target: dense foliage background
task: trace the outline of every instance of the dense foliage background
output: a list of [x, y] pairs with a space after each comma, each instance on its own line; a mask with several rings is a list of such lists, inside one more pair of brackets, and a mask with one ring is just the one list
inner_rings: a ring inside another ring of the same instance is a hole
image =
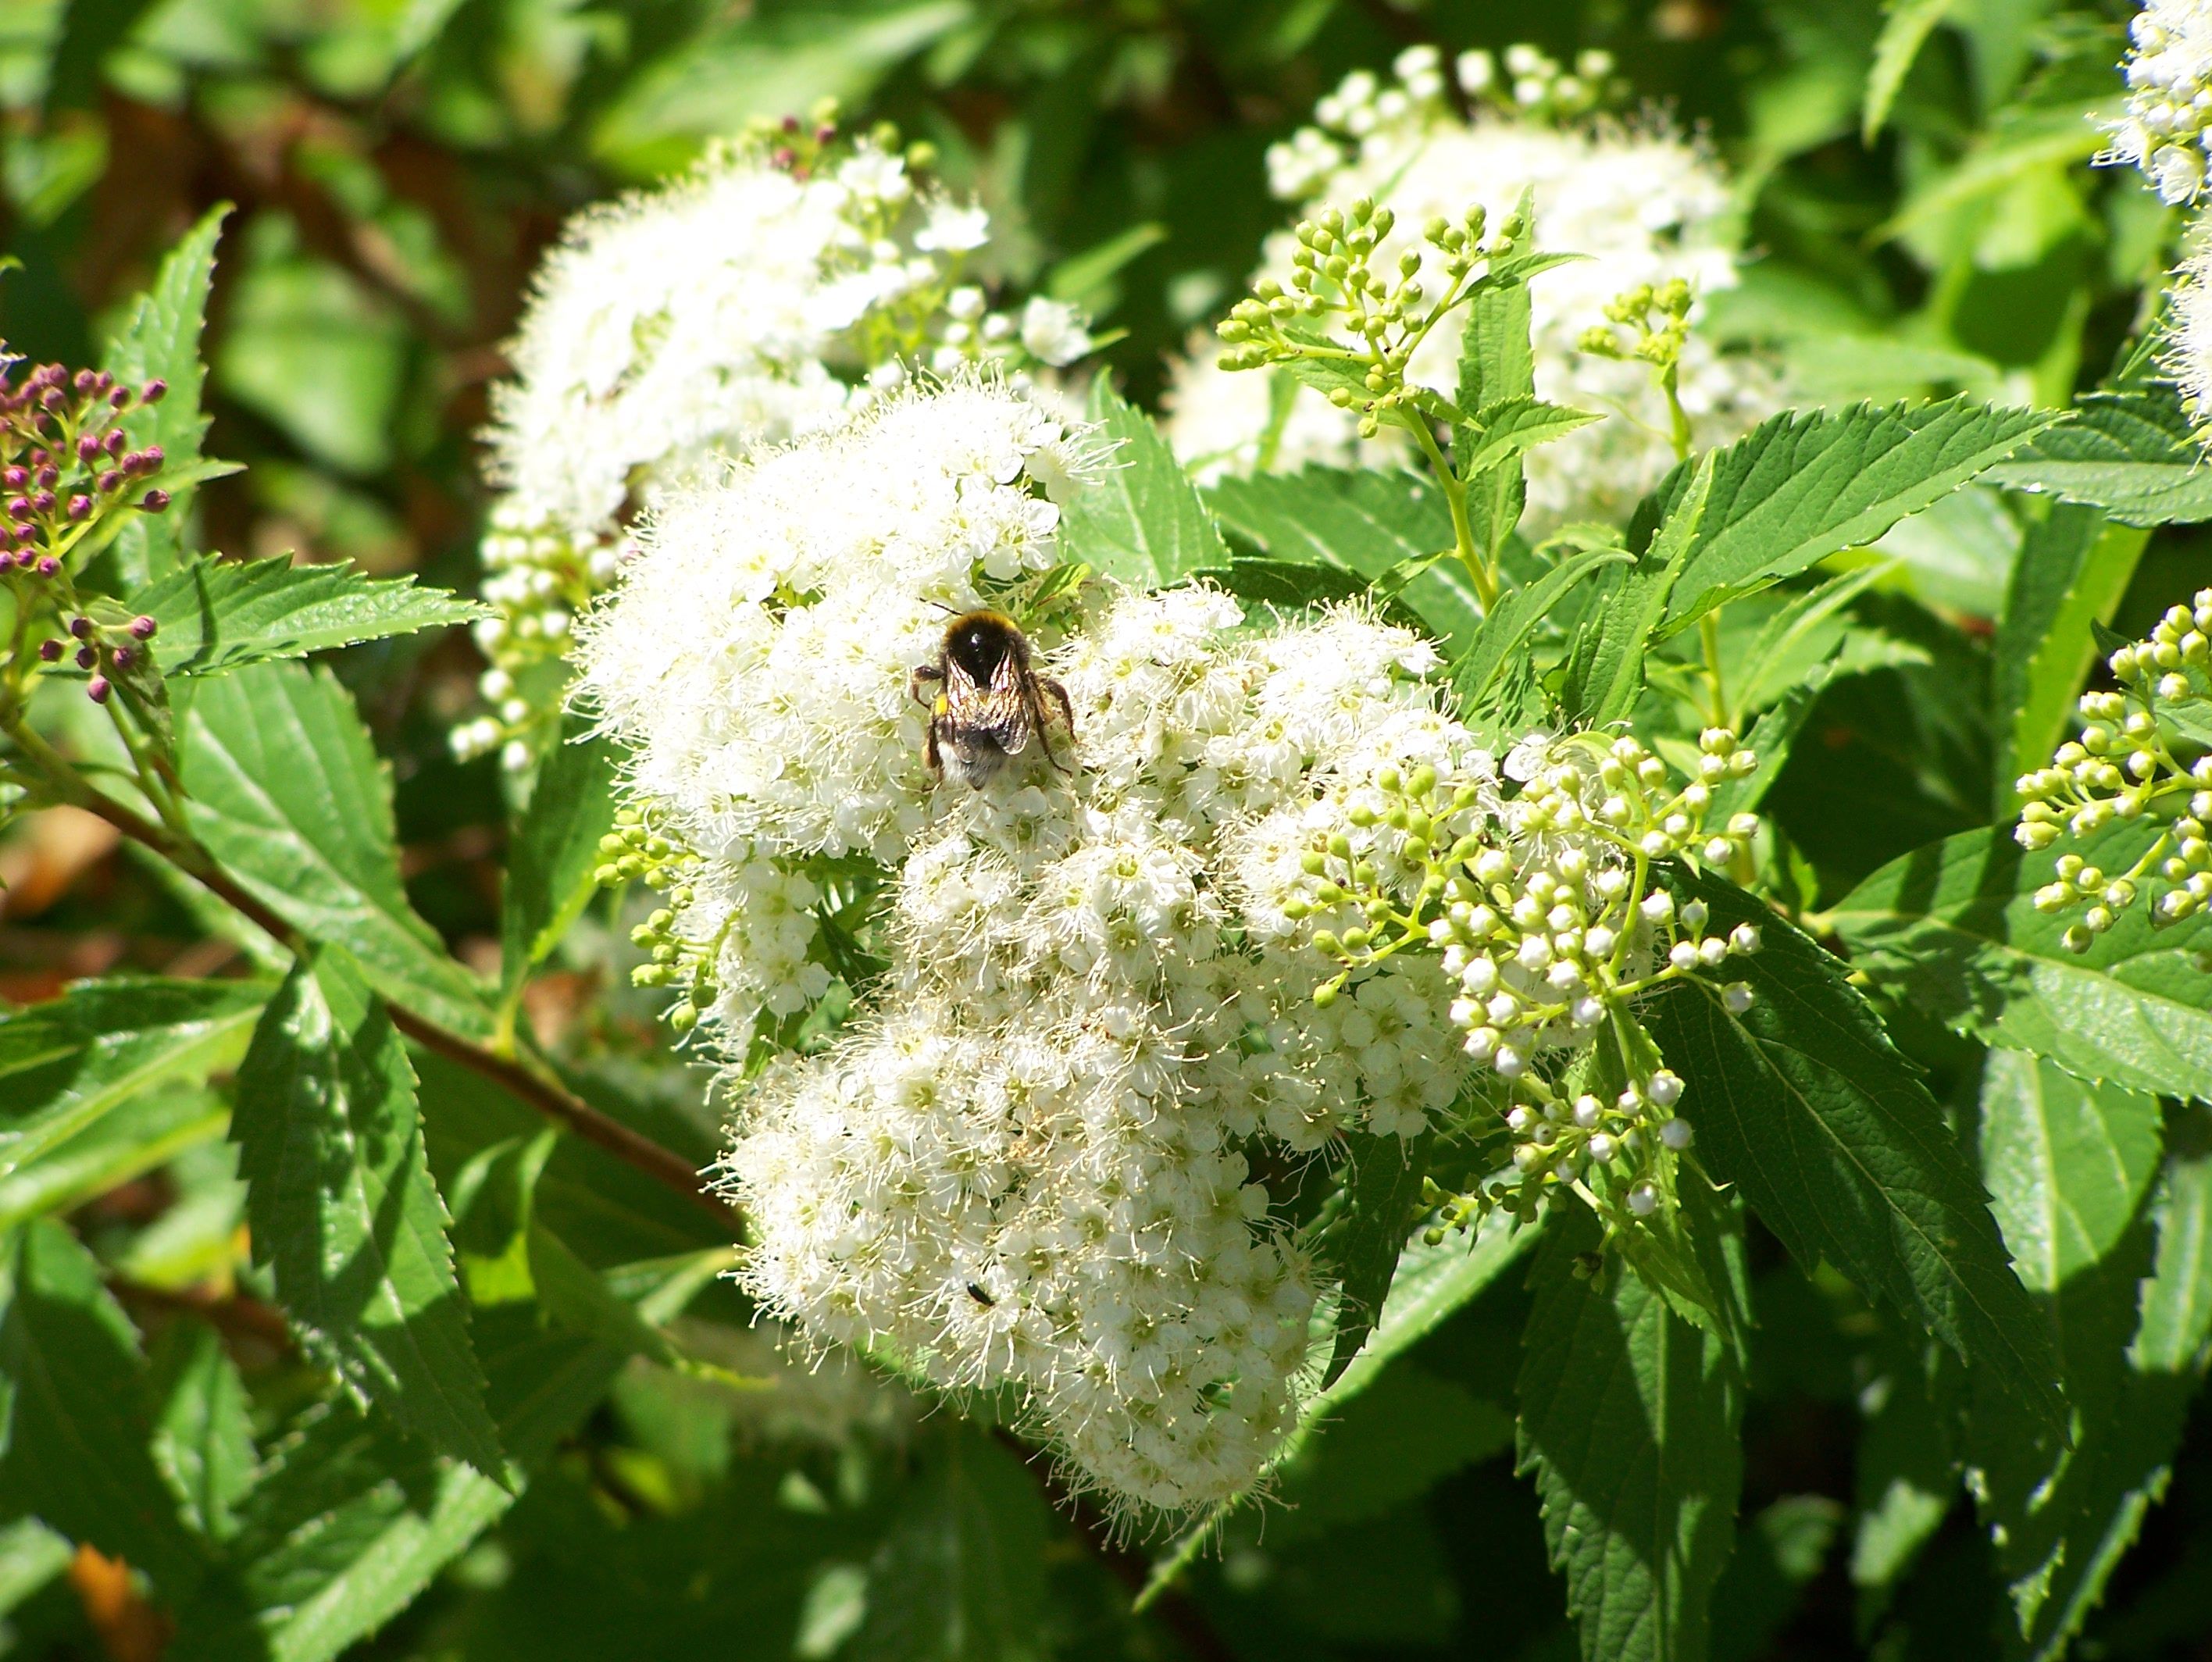
[[[937, 145], [942, 177], [992, 209], [994, 277], [1083, 303], [1119, 337], [1103, 355], [1139, 404], [1158, 397], [1164, 357], [1237, 298], [1279, 209], [1266, 194], [1262, 156], [1343, 74], [1412, 45], [1609, 48], [1629, 82], [1703, 132], [1737, 177], [1758, 262], [1714, 327], [1785, 346], [1809, 396], [1842, 400], [1952, 391], [2054, 406], [2109, 373], [2172, 252], [2173, 219], [2130, 171], [2092, 172], [2130, 8], [2021, 0], [1897, 0], [1927, 28], [1890, 29], [1886, 121], [1866, 106], [1886, 13], [1869, 0], [1594, 0], [1585, 4], [768, 0], [17, 0], [0, 11], [5, 233], [0, 335], [33, 360], [94, 364], [173, 246], [228, 203], [205, 316], [207, 452], [247, 465], [199, 489], [198, 545], [472, 585], [484, 504], [474, 441], [536, 258], [570, 212], [686, 164], [711, 136], [830, 97]], [[204, 1506], [207, 1533], [271, 1531], [246, 1605], [315, 1616], [206, 1641], [192, 1655], [452, 1657], [1571, 1657], [1577, 1648], [1530, 1483], [1513, 1472], [1514, 1393], [1530, 1297], [1505, 1275], [1379, 1375], [1283, 1477], [1282, 1506], [1248, 1509], [1140, 1616], [1128, 1596], [1174, 1543], [1115, 1540], [1047, 1489], [1016, 1446], [835, 1361], [811, 1375], [781, 1366], [726, 1284], [726, 1229], [576, 1140], [549, 1151], [512, 1099], [428, 1054], [417, 1055], [431, 1162], [461, 1222], [459, 1249], [494, 1263], [521, 1237], [500, 1197], [533, 1194], [536, 1218], [638, 1309], [685, 1308], [670, 1339], [599, 1311], [592, 1340], [558, 1340], [477, 1295], [477, 1337], [509, 1453], [537, 1464], [520, 1499], [343, 1410], [295, 1418], [317, 1388], [246, 1261], [221, 1083], [151, 1093], [67, 1168], [0, 1177], [0, 1232], [64, 1216], [147, 1344], [63, 1301], [14, 1341], [118, 1368], [73, 1378], [87, 1447], [147, 1432]], [[1931, 1402], [1963, 1387], [1905, 1326], [1753, 1228], [1750, 1266], [1760, 1335], [1745, 1416], [1741, 1536], [1715, 1600], [1716, 1658], [1998, 1654], [2005, 1592]], [[1995, 820], [2010, 773], [1985, 697], [2016, 536], [1978, 493], [1895, 539], [1917, 581], [1869, 603], [1919, 659], [1836, 681], [1766, 804], [1797, 850], [1814, 915], [1896, 855]], [[455, 762], [446, 742], [482, 667], [464, 630], [357, 646], [331, 659], [389, 763], [407, 898], [467, 964], [497, 974], [507, 804], [495, 760]], [[88, 975], [216, 976], [264, 950], [90, 815], [21, 817], [0, 844], [0, 998], [24, 1005]], [[700, 1165], [715, 1151], [714, 1116], [619, 970], [612, 931], [589, 919], [527, 999], [532, 1028], [605, 1105]], [[2212, 1656], [2212, 1423], [2199, 1399], [2157, 1505], [2079, 1643], [2098, 1658]], [[0, 1505], [0, 1655], [161, 1655], [167, 1629], [119, 1569]], [[2212, 573], [2203, 536], [2161, 528], [2103, 614], [2130, 639]], [[1947, 1103], [1971, 1119], [1979, 1052], [1904, 1004], [1884, 1011]], [[295, 1468], [286, 1513], [241, 1509], [246, 1429]]]

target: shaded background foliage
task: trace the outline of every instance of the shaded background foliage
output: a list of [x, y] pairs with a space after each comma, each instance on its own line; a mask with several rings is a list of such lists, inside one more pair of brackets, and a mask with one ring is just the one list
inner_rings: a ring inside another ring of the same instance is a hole
[[[2130, 329], [2170, 227], [2135, 179], [2091, 175], [2086, 107], [2113, 99], [2121, 8], [1998, 0], [1938, 5], [1881, 133], [1862, 136], [1863, 100], [1884, 14], [1869, 0], [1391, 5], [1333, 0], [846, 0], [744, 4], [661, 0], [16, 0], [0, 11], [4, 251], [0, 332], [33, 358], [89, 361], [167, 249], [214, 203], [230, 203], [209, 312], [209, 452], [249, 464], [198, 494], [202, 547], [337, 561], [468, 588], [484, 503], [474, 440], [534, 262], [569, 213], [685, 164], [711, 136], [828, 96], [939, 145], [944, 177], [992, 209], [994, 276], [1084, 302], [1121, 337], [1105, 357], [1140, 403], [1157, 397], [1164, 357], [1236, 297], [1277, 211], [1261, 158], [1344, 73], [1413, 44], [1612, 49], [1632, 84], [1702, 130], [1739, 178], [1757, 264], [1715, 326], [1789, 344], [1808, 385], [1844, 397], [1961, 389], [2054, 404], [2103, 375]], [[1514, 1388], [1529, 1300], [1510, 1275], [1405, 1356], [1292, 1468], [1282, 1509], [1237, 1518], [1167, 1622], [1131, 1617], [1121, 1580], [1144, 1560], [1096, 1553], [998, 1441], [832, 1372], [808, 1399], [841, 1434], [797, 1435], [776, 1399], [659, 1360], [635, 1359], [514, 1510], [359, 1653], [398, 1657], [1437, 1655], [1575, 1655], [1530, 1485], [1512, 1474]], [[1717, 1658], [1995, 1655], [2003, 1590], [1927, 1414], [1914, 1417], [1922, 1343], [1753, 1232], [1759, 1340], [1747, 1415], [1742, 1535], [1714, 1604]], [[1972, 493], [1907, 548], [1924, 605], [1893, 598], [1884, 623], [1929, 657], [1832, 685], [1770, 804], [1826, 902], [1898, 853], [1990, 820], [1996, 758], [1981, 698], [2009, 552], [1974, 517]], [[472, 698], [474, 648], [458, 630], [355, 649], [335, 661], [392, 764], [410, 897], [471, 963], [496, 972], [504, 804], [494, 762], [454, 763], [445, 733]], [[208, 974], [236, 951], [88, 819], [52, 813], [21, 822], [1, 849], [0, 996], [29, 1003], [93, 973]], [[2087, 1631], [2084, 1655], [2212, 1656], [2212, 1423], [2198, 1408], [2168, 1494]], [[659, 1063], [649, 1008], [592, 961], [589, 937], [531, 995], [540, 1036], [593, 1062], [596, 1092], [697, 1160], [714, 1146], [695, 1080]], [[125, 1276], [223, 1250], [228, 1147], [204, 1141], [82, 1202], [78, 1233]], [[131, 1609], [21, 1530], [0, 1530], [0, 1655], [150, 1655]], [[606, 1265], [664, 1259], [715, 1245], [712, 1229], [589, 1150], [563, 1146], [534, 1190], [538, 1215]], [[187, 1378], [219, 1334], [271, 1421], [301, 1400], [284, 1336], [237, 1298], [187, 1314], [141, 1291], [156, 1384]], [[471, 1150], [536, 1130], [511, 1102], [427, 1063], [430, 1160], [470, 1240], [503, 1238]], [[2113, 622], [2127, 635], [2208, 569], [2199, 536], [2162, 531]], [[1902, 1008], [1887, 1013], [1946, 1100], [1973, 1116], [1980, 1052]], [[495, 1413], [542, 1359], [478, 1311]], [[691, 1307], [744, 1373], [743, 1306], [718, 1287]]]

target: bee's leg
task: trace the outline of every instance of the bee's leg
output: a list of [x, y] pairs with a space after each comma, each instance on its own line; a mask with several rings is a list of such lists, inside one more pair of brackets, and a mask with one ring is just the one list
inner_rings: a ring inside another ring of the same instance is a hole
[[927, 725], [924, 749], [924, 761], [927, 770], [933, 779], [941, 775], [942, 768], [939, 742], [939, 720], [933, 715]]
[[923, 690], [925, 687], [933, 684], [941, 684], [944, 679], [944, 670], [933, 665], [917, 666], [911, 671], [908, 686], [909, 698], [914, 701], [927, 704], [932, 701]]
[[[1063, 684], [1050, 677], [1040, 677], [1036, 683], [1042, 691], [1049, 693], [1057, 705], [1066, 729], [1070, 744], [1074, 743], [1075, 730], [1071, 700]], [[1058, 770], [1066, 773], [1071, 770], [1060, 763], [1054, 752], [1046, 720], [1041, 719], [1038, 724], [1040, 737], [1048, 758]]]

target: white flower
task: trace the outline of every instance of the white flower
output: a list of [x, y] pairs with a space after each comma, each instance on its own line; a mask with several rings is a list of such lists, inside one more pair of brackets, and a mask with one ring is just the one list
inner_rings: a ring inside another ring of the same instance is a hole
[[[1533, 186], [1539, 246], [1589, 256], [1534, 279], [1534, 341], [1538, 396], [1607, 416], [1528, 457], [1529, 513], [1536, 525], [1625, 513], [1673, 463], [1664, 402], [1646, 365], [1581, 353], [1579, 339], [1623, 290], [1680, 277], [1701, 297], [1736, 285], [1737, 226], [1729, 183], [1708, 153], [1653, 118], [1630, 128], [1601, 120], [1563, 126], [1488, 108], [1463, 119], [1437, 94], [1413, 97], [1386, 116], [1370, 77], [1353, 77], [1316, 112], [1341, 139], [1303, 136], [1271, 152], [1272, 182], [1289, 199], [1346, 204], [1364, 195], [1395, 209], [1397, 225], [1374, 257], [1376, 270], [1387, 271], [1435, 215], [1456, 221], [1478, 202], [1496, 225]], [[1357, 453], [1356, 420], [1314, 393], [1255, 371], [1222, 372], [1210, 341], [1172, 367], [1164, 429], [1179, 456], [1200, 475], [1351, 462]], [[1721, 353], [1693, 330], [1680, 371], [1680, 393], [1702, 446], [1733, 439], [1781, 405], [1781, 390], [1771, 368], [1755, 359]], [[1412, 378], [1448, 392], [1455, 383], [1461, 329], [1449, 319], [1413, 356]], [[1287, 229], [1271, 237], [1262, 251], [1261, 271], [1286, 279], [1296, 240]]]
[[836, 168], [836, 182], [863, 199], [888, 203], [901, 203], [912, 194], [912, 181], [907, 174], [902, 157], [865, 144]]
[[915, 245], [921, 250], [952, 253], [970, 252], [985, 245], [989, 236], [989, 215], [981, 206], [942, 200], [933, 204], [924, 226], [915, 235]]
[[1082, 312], [1073, 305], [1036, 295], [1027, 302], [1020, 323], [1020, 337], [1024, 349], [1042, 363], [1055, 367], [1066, 366], [1091, 350], [1093, 343]]
[[2129, 90], [2127, 114], [2108, 128], [2112, 142], [2100, 161], [2131, 163], [2141, 168], [2162, 200], [2171, 204], [2193, 202], [2204, 189], [2208, 124], [2212, 124], [2212, 9], [2201, 0], [2150, 0], [2130, 24], [2131, 49], [2123, 66]]

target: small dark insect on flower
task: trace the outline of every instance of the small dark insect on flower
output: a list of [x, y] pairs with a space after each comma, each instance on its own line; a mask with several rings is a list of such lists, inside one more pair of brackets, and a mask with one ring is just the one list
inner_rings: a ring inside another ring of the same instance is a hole
[[915, 668], [909, 682], [910, 695], [930, 707], [924, 761], [933, 774], [946, 773], [980, 790], [1036, 737], [1053, 767], [1066, 771], [1052, 751], [1048, 729], [1053, 701], [1072, 739], [1074, 719], [1067, 693], [1059, 682], [1035, 673], [1029, 641], [1008, 616], [982, 609], [956, 616], [947, 626], [935, 663]]
[[970, 1282], [966, 1284], [966, 1292], [978, 1303], [988, 1307], [994, 1307], [997, 1301], [975, 1282]]

